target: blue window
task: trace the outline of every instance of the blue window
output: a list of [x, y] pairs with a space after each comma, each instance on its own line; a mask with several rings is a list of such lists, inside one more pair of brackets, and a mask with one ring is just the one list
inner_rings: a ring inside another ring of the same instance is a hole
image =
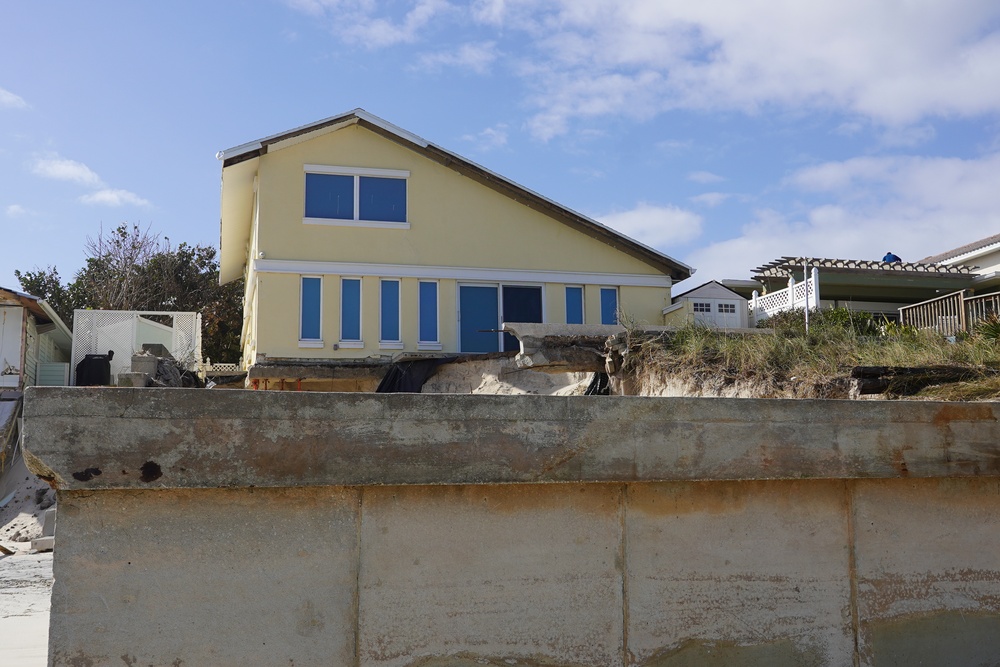
[[344, 278], [341, 282], [341, 341], [361, 341], [361, 280], [356, 278]]
[[344, 219], [349, 220], [355, 219], [354, 187], [354, 176], [313, 173], [306, 173], [305, 217], [310, 218]]
[[315, 165], [305, 165], [305, 219], [317, 223], [324, 220], [383, 223], [399, 223], [405, 226], [407, 222], [407, 179], [410, 172], [402, 170], [374, 169]]
[[406, 222], [406, 180], [397, 178], [386, 178], [362, 176], [359, 179], [359, 198], [360, 202], [358, 219], [368, 221]]
[[575, 286], [567, 286], [565, 290], [566, 298], [566, 324], [584, 324], [584, 292], [583, 287]]
[[301, 277], [300, 329], [299, 336], [300, 340], [321, 340], [321, 313], [322, 279], [318, 277]]
[[428, 343], [435, 343], [439, 341], [438, 326], [438, 284], [434, 282], [428, 282], [420, 281], [419, 286], [419, 342]]
[[396, 280], [382, 280], [380, 284], [380, 341], [387, 342], [400, 342], [400, 282]]
[[600, 291], [601, 315], [601, 320], [602, 324], [618, 324], [618, 310], [617, 289], [612, 287], [608, 288], [602, 287]]

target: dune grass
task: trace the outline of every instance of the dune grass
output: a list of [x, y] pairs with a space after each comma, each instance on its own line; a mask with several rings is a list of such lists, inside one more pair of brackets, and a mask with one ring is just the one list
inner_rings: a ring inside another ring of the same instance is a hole
[[926, 367], [948, 366], [968, 369], [968, 381], [948, 384], [948, 389], [928, 387], [918, 395], [952, 400], [978, 400], [1000, 398], [1000, 327], [993, 331], [985, 327], [973, 334], [950, 340], [931, 332], [918, 331], [862, 313], [852, 313], [843, 308], [811, 312], [807, 334], [802, 310], [785, 313], [766, 321], [773, 334], [734, 334], [694, 325], [653, 336], [630, 328], [624, 370], [634, 374], [668, 374], [676, 378], [696, 382], [758, 382], [766, 395], [769, 387], [778, 395], [788, 382], [809, 383], [819, 386], [839, 381], [843, 385], [853, 368], [859, 366]]

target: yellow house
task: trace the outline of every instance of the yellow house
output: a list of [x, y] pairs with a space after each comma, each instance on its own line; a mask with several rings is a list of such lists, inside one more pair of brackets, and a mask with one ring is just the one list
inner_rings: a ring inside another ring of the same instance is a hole
[[613, 324], [621, 311], [638, 322], [659, 324], [670, 300], [672, 283], [692, 275], [690, 267], [360, 109], [219, 152], [222, 161], [221, 282], [246, 278], [242, 359], [245, 370], [254, 366], [361, 360], [377, 362], [423, 354], [496, 352], [515, 349], [516, 341], [499, 332], [503, 322]]

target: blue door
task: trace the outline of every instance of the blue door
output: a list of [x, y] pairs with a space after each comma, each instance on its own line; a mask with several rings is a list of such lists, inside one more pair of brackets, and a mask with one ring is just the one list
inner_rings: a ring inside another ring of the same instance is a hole
[[498, 290], [497, 286], [477, 286], [461, 285], [459, 290], [460, 348], [462, 352], [499, 352], [499, 311]]

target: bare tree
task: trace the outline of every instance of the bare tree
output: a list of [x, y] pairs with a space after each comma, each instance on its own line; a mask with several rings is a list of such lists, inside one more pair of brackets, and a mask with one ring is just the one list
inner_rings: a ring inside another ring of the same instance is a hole
[[102, 228], [96, 238], [88, 237], [85, 246], [87, 264], [77, 276], [80, 286], [93, 300], [88, 306], [98, 309], [123, 310], [140, 310], [153, 309], [160, 298], [161, 285], [149, 275], [149, 266], [153, 258], [171, 253], [169, 239], [150, 232], [148, 225], [144, 230], [137, 225], [130, 226], [123, 224], [106, 235]]

